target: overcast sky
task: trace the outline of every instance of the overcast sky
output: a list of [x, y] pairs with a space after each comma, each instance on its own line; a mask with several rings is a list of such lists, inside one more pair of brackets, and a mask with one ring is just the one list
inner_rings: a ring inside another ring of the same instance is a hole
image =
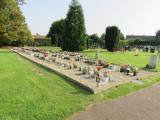
[[[118, 26], [125, 35], [154, 35], [158, 28], [159, 30], [160, 28], [160, 0], [79, 0], [83, 8], [83, 10], [85, 18], [86, 29], [88, 34], [98, 33], [98, 35], [100, 35], [105, 32], [106, 27], [110, 25], [114, 25]], [[66, 17], [66, 13], [68, 12], [69, 5], [71, 1], [72, 0], [27, 0], [27, 4], [23, 6], [22, 7], [23, 14], [24, 14], [26, 18], [26, 22], [28, 23], [29, 27], [33, 34], [39, 33], [40, 34], [45, 35], [47, 34], [49, 29], [52, 22]]]

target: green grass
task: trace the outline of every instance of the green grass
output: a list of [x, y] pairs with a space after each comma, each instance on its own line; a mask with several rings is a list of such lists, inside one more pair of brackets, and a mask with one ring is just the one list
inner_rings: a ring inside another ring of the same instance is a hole
[[[100, 59], [105, 59], [107, 62], [117, 64], [130, 64], [139, 68], [143, 68], [147, 65], [145, 64], [149, 64], [150, 58], [150, 57], [153, 53], [140, 52], [139, 56], [134, 56], [134, 52], [133, 51], [131, 52], [129, 51], [122, 54], [120, 52], [114, 53], [105, 51], [107, 50], [100, 49]], [[87, 51], [82, 52], [83, 54], [92, 58], [96, 57], [95, 56], [95, 52], [96, 54], [95, 50], [85, 50]], [[159, 71], [160, 71], [160, 60], [158, 66], [156, 70]]]
[[[153, 53], [140, 52], [139, 56], [134, 56], [135, 52], [131, 51], [126, 52], [122, 54], [120, 52], [114, 53], [105, 51], [107, 50], [101, 49], [100, 50], [100, 59], [103, 59], [110, 63], [119, 64], [130, 64], [139, 68], [143, 68], [147, 65], [145, 64], [149, 64], [150, 58], [150, 57]], [[90, 50], [86, 50], [82, 52], [84, 55], [92, 58], [95, 58], [95, 53], [97, 52], [93, 49], [88, 49]], [[40, 48], [48, 50], [60, 51], [62, 49], [58, 47], [53, 47], [43, 46], [45, 47], [40, 47]], [[152, 71], [160, 71], [160, 59], [159, 62], [158, 67], [154, 70]]]
[[93, 95], [79, 87], [69, 82], [63, 78], [44, 68], [31, 62], [8, 50], [4, 49], [0, 49], [0, 120], [63, 120], [71, 117], [74, 113], [85, 109], [86, 106], [92, 103], [114, 99], [118, 97], [127, 95], [132, 92], [151, 85], [156, 83], [160, 81], [160, 77], [149, 79], [150, 78], [143, 80], [145, 85], [137, 85], [133, 83], [130, 83], [113, 88], [97, 95]]
[[46, 49], [44, 50], [49, 50], [60, 51], [62, 49], [60, 47], [56, 47], [46, 46], [41, 46], [38, 48]]

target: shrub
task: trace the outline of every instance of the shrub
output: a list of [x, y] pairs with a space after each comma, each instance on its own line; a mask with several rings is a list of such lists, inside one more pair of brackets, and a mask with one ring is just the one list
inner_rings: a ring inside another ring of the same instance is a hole
[[113, 26], [110, 27], [110, 26], [106, 28], [105, 44], [105, 48], [106, 47], [108, 51], [114, 51], [114, 49], [117, 49], [119, 45], [120, 37], [120, 30], [117, 28], [119, 27]]

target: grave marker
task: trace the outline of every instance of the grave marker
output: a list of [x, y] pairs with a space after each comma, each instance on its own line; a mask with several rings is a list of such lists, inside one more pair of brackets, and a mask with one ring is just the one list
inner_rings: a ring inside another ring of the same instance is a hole
[[98, 61], [99, 57], [99, 49], [97, 47], [96, 52], [96, 58]]
[[153, 55], [150, 57], [150, 61], [149, 65], [153, 67], [156, 67], [158, 63], [158, 56], [157, 55]]

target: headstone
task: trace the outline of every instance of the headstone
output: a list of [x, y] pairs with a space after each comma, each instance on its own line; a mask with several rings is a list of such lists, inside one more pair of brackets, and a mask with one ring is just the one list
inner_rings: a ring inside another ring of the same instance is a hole
[[145, 49], [147, 53], [149, 50], [149, 48], [147, 47]]
[[99, 59], [99, 49], [96, 49], [96, 59]]
[[139, 49], [135, 49], [135, 51], [134, 56], [138, 56], [139, 54]]
[[152, 55], [150, 59], [150, 61], [149, 65], [155, 67], [157, 66], [158, 62], [158, 56], [156, 55]]

